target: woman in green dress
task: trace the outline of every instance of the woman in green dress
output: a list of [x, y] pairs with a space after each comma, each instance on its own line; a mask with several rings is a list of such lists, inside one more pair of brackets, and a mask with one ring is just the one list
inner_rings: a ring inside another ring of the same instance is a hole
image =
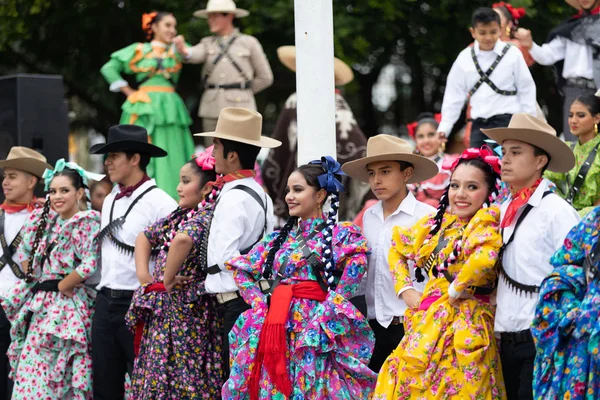
[[[147, 129], [151, 142], [167, 151], [168, 157], [151, 159], [147, 173], [155, 179], [159, 187], [175, 198], [180, 166], [184, 164], [194, 152], [194, 145], [189, 128], [192, 122], [182, 98], [174, 91], [181, 72], [182, 60], [171, 43], [176, 34], [176, 20], [172, 14], [167, 12], [154, 12], [143, 15], [143, 28], [147, 33], [151, 42], [133, 44], [113, 53], [109, 61], [101, 68], [101, 72], [110, 85], [110, 91], [121, 92], [128, 97], [122, 107], [121, 124], [134, 124], [142, 126]], [[133, 90], [122, 77], [122, 73], [135, 76], [138, 88]]]
[[600, 124], [600, 99], [592, 95], [581, 95], [574, 100], [570, 107], [568, 121], [571, 133], [577, 138], [577, 142], [567, 142], [573, 150], [576, 158], [576, 166], [567, 173], [546, 172], [544, 176], [557, 185], [557, 193], [570, 202], [577, 211], [583, 217], [596, 206], [600, 205], [600, 135], [598, 135], [598, 124]]

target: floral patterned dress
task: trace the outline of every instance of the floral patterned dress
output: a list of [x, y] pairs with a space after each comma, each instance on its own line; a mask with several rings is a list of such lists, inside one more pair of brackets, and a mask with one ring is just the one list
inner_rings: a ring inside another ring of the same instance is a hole
[[[35, 283], [28, 283], [21, 279], [5, 296], [0, 297], [0, 302], [11, 324], [11, 343], [8, 354], [12, 370], [10, 376], [14, 380], [13, 399], [76, 399], [92, 399], [91, 325], [95, 298], [93, 291], [85, 286], [74, 289], [73, 299], [58, 292], [33, 291]], [[80, 212], [66, 221], [52, 211], [48, 214], [48, 224], [33, 262], [36, 282], [65, 278], [75, 269], [83, 279], [89, 278], [96, 270], [99, 250], [94, 240], [100, 229], [100, 214], [95, 211]], [[18, 250], [21, 261], [29, 260], [42, 210], [35, 210], [23, 226], [23, 240]], [[48, 246], [54, 246], [47, 260], [42, 264], [42, 258]], [[28, 331], [26, 319], [30, 311], [32, 315]]]
[[[126, 322], [134, 331], [139, 322], [143, 323], [142, 337], [138, 355], [135, 361], [132, 377], [132, 385], [130, 398], [138, 400], [145, 399], [158, 400], [165, 399], [218, 399], [223, 384], [221, 351], [223, 343], [221, 321], [216, 310], [217, 304], [215, 296], [206, 293], [204, 289], [205, 272], [200, 270], [200, 245], [209, 217], [209, 210], [199, 212], [182, 226], [178, 231], [192, 238], [193, 244], [192, 250], [178, 274], [193, 277], [190, 282], [180, 290], [176, 290], [170, 295], [166, 292], [146, 291], [149, 285], [142, 285], [134, 294], [130, 308], [126, 316]], [[176, 228], [169, 215], [148, 227], [144, 232], [152, 247], [163, 246], [167, 233]], [[164, 273], [168, 253], [163, 249], [158, 255], [153, 271], [154, 283], [163, 282]]]
[[[472, 299], [465, 299], [453, 306], [448, 303], [448, 281], [443, 274], [435, 275], [432, 268], [418, 309], [407, 309], [405, 316], [405, 328], [406, 334], [394, 352], [388, 357], [379, 374], [374, 399], [506, 399], [499, 355], [493, 331], [495, 309], [489, 302], [489, 296], [476, 296]], [[435, 266], [446, 259], [452, 251], [457, 240], [462, 240], [462, 250], [458, 258], [448, 269], [456, 291], [472, 293], [472, 286], [489, 286], [496, 280], [497, 272], [495, 266], [502, 240], [498, 230], [500, 213], [496, 206], [479, 210], [469, 222], [448, 213], [444, 215], [440, 232], [429, 241], [425, 240], [433, 224], [433, 216], [426, 216], [411, 228], [395, 227], [388, 261], [398, 290], [412, 285], [407, 262], [415, 262], [417, 267], [423, 267], [436, 248], [442, 234], [447, 242], [436, 258]]]
[[562, 399], [583, 400], [600, 398], [600, 281], [591, 278], [587, 283], [585, 272], [582, 267], [585, 257], [590, 254], [598, 242], [600, 226], [600, 206], [590, 212], [568, 235], [562, 248], [555, 253], [551, 260], [554, 270], [543, 282], [540, 289], [540, 297], [532, 327], [532, 332], [536, 345], [536, 358], [534, 366], [533, 390], [535, 399]]
[[[348, 223], [340, 223], [333, 229], [333, 249], [334, 257], [340, 276], [335, 291], [329, 291], [324, 302], [306, 299], [292, 298], [286, 325], [288, 372], [292, 387], [291, 399], [368, 399], [372, 393], [377, 376], [367, 367], [374, 345], [374, 336], [365, 318], [348, 300], [357, 289], [366, 270], [368, 249], [366, 240], [355, 225]], [[241, 315], [229, 336], [232, 363], [231, 374], [222, 391], [222, 399], [250, 399], [248, 383], [255, 361], [259, 338], [268, 309], [265, 297], [256, 283], [261, 277], [264, 262], [277, 232], [267, 236], [246, 255], [235, 258], [226, 263], [226, 267], [234, 271], [234, 277], [244, 300], [253, 307]], [[316, 277], [300, 251], [295, 235], [299, 233], [306, 237], [324, 221], [320, 217], [301, 222], [298, 232], [292, 232], [277, 253], [273, 262], [273, 271], [277, 272], [284, 261], [289, 258], [281, 284], [293, 284], [308, 281], [315, 281]], [[264, 367], [261, 373], [259, 398], [282, 400], [287, 398], [274, 387]], [[324, 240], [321, 232], [306, 242], [313, 252], [321, 254]]]

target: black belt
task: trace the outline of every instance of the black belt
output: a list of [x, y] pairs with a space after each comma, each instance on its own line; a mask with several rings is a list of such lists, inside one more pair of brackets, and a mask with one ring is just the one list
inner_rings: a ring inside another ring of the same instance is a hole
[[594, 80], [581, 77], [577, 77], [579, 78], [570, 78], [566, 79], [567, 84], [573, 86], [579, 87], [580, 88], [591, 89], [595, 90], [596, 89], [596, 85]]
[[[45, 292], [59, 292], [58, 286], [59, 282], [63, 279], [56, 279], [54, 280], [48, 280], [36, 283], [33, 287], [32, 290], [33, 295], [40, 291]], [[32, 317], [33, 317], [34, 312], [29, 310], [25, 318], [25, 336], [27, 336]]]
[[130, 299], [133, 297], [134, 291], [128, 290], [116, 290], [105, 287], [100, 290], [100, 293], [104, 295], [105, 297], [115, 299], [120, 299], [125, 298]]
[[501, 339], [513, 344], [523, 343], [525, 342], [534, 341], [530, 330], [528, 329], [523, 331], [515, 332], [501, 332]]
[[247, 81], [245, 82], [240, 83], [222, 84], [207, 84], [206, 83], [205, 88], [210, 89], [222, 89], [226, 90], [235, 89], [250, 89], [252, 81]]
[[472, 121], [480, 123], [485, 123], [493, 121], [500, 118], [512, 117], [512, 114], [511, 114], [505, 113], [507, 114], [501, 114], [495, 115], [489, 118], [477, 118]]

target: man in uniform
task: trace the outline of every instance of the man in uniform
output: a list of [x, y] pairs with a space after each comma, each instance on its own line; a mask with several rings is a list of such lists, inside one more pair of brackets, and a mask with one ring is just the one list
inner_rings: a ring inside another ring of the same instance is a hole
[[261, 45], [256, 38], [241, 33], [233, 24], [234, 18], [241, 18], [249, 15], [248, 10], [238, 9], [232, 0], [209, 0], [206, 9], [195, 11], [194, 16], [208, 19], [208, 23], [213, 36], [203, 38], [198, 44], [192, 47], [187, 47], [183, 36], [179, 36], [173, 40], [178, 52], [185, 56], [187, 62], [197, 64], [204, 63], [202, 74], [202, 84], [204, 88], [199, 110], [199, 114], [203, 122], [203, 130], [207, 132], [214, 131], [220, 111], [226, 107], [240, 107], [256, 111], [254, 95], [268, 87], [273, 83], [273, 73]]

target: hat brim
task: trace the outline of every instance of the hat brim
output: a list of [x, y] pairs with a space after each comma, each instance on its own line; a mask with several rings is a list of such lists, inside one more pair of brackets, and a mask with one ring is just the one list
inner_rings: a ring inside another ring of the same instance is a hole
[[[334, 74], [335, 86], [344, 86], [354, 80], [354, 74], [350, 66], [338, 58], [334, 57]], [[292, 71], [296, 73], [296, 53], [295, 46], [283, 46], [277, 49], [277, 55], [282, 64]]]
[[0, 161], [0, 169], [11, 168], [22, 171], [27, 172], [39, 178], [43, 176], [45, 170], [48, 169], [52, 170], [53, 168], [51, 165], [42, 161], [30, 158], [17, 158], [9, 160], [4, 160]]
[[135, 153], [146, 154], [152, 157], [163, 157], [167, 156], [167, 152], [159, 147], [151, 144], [138, 141], [126, 140], [122, 140], [109, 143], [104, 143], [93, 145], [89, 150], [89, 154], [106, 154], [112, 152], [131, 152]]
[[547, 169], [554, 172], [569, 172], [575, 165], [575, 157], [570, 147], [556, 136], [534, 129], [505, 128], [481, 129], [481, 131], [487, 136], [501, 145], [505, 140], [514, 140], [526, 143], [537, 147], [545, 151], [550, 155], [551, 159]]
[[207, 19], [209, 13], [226, 13], [235, 14], [233, 15], [237, 18], [241, 18], [246, 17], [250, 14], [250, 12], [244, 9], [237, 8], [234, 10], [224, 10], [214, 9], [210, 10], [204, 9], [195, 11], [193, 14], [194, 17]]
[[247, 144], [263, 148], [275, 148], [280, 147], [282, 143], [278, 140], [263, 136], [262, 135], [259, 141], [241, 138], [237, 136], [227, 134], [213, 131], [214, 132], [206, 132], [194, 134], [194, 136], [205, 137], [210, 137], [224, 139]]
[[363, 182], [368, 182], [369, 178], [367, 168], [368, 164], [381, 161], [403, 161], [412, 164], [414, 168], [413, 175], [406, 183], [418, 183], [429, 179], [435, 176], [440, 172], [436, 163], [424, 157], [418, 155], [402, 153], [386, 154], [368, 157], [363, 158], [343, 164], [342, 169], [348, 176]]

